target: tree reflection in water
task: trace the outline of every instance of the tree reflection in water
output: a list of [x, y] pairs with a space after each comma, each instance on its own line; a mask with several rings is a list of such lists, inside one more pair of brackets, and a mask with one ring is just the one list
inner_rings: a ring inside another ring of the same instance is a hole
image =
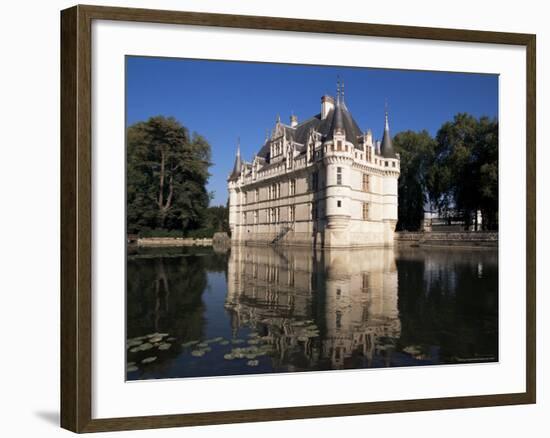
[[[343, 369], [494, 361], [498, 360], [498, 273], [496, 250], [427, 249], [413, 248], [314, 251], [309, 249], [235, 246], [230, 249], [194, 248], [148, 249], [128, 257], [127, 331], [128, 335], [128, 379], [135, 379]], [[141, 363], [149, 357], [156, 357], [151, 363]]]

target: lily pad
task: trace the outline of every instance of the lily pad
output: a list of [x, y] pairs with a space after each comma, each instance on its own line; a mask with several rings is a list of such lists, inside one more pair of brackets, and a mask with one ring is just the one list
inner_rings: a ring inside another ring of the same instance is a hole
[[196, 357], [200, 357], [204, 356], [206, 352], [203, 350], [193, 350], [191, 353], [192, 356]]
[[259, 361], [257, 360], [250, 360], [245, 363], [249, 366], [254, 367], [259, 365]]
[[236, 358], [235, 357], [233, 354], [229, 353], [224, 355], [224, 359], [228, 360], [232, 360]]
[[207, 347], [208, 345], [208, 343], [206, 342], [202, 342], [198, 344], [198, 347]]
[[187, 348], [197, 344], [200, 342], [197, 340], [192, 340], [194, 341], [189, 341], [181, 344], [181, 345], [183, 348]]
[[143, 341], [142, 340], [132, 339], [127, 341], [127, 348], [130, 348], [135, 347], [141, 345]]
[[145, 358], [141, 361], [142, 364], [146, 364], [154, 362], [157, 358], [156, 356], [153, 356]]
[[226, 340], [221, 340], [219, 344], [225, 346], [229, 344], [230, 342]]
[[126, 371], [129, 372], [134, 372], [138, 370], [138, 367], [134, 365], [129, 365], [131, 366], [127, 366]]
[[243, 339], [234, 339], [230, 341], [232, 342], [231, 343], [235, 345], [241, 344], [245, 342]]
[[138, 347], [140, 351], [146, 351], [153, 348], [153, 345], [150, 343], [144, 343]]
[[158, 346], [159, 351], [160, 350], [163, 351], [167, 350], [171, 348], [171, 344], [167, 343], [163, 343]]

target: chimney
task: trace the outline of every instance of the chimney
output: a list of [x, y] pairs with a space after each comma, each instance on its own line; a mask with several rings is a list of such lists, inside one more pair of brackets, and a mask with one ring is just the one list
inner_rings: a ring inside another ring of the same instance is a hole
[[332, 109], [334, 109], [334, 100], [331, 96], [325, 95], [321, 98], [321, 119], [324, 120]]
[[373, 146], [373, 137], [371, 129], [368, 129], [367, 133], [366, 134], [366, 139], [365, 141], [367, 146]]
[[291, 115], [290, 118], [290, 126], [294, 128], [295, 127], [298, 125], [298, 119], [296, 115]]

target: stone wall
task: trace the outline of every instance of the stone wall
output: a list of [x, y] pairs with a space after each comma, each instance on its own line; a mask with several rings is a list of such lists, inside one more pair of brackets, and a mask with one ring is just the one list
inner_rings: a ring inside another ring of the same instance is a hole
[[467, 232], [399, 232], [395, 233], [395, 239], [396, 243], [406, 245], [431, 246], [470, 246], [493, 247], [498, 247], [498, 232]]
[[138, 246], [212, 246], [212, 239], [205, 238], [203, 239], [181, 238], [139, 238], [137, 242]]

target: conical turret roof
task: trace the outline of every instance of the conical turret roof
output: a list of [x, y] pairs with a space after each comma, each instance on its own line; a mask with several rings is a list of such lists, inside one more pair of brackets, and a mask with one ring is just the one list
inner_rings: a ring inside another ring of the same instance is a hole
[[238, 179], [241, 173], [242, 169], [242, 161], [240, 151], [240, 142], [238, 142], [237, 149], [234, 166], [233, 169], [232, 173], [230, 175], [229, 179], [232, 180]]
[[388, 112], [386, 110], [385, 115], [385, 124], [383, 136], [381, 143], [380, 150], [381, 155], [386, 158], [395, 158], [396, 156], [394, 149], [390, 133], [389, 128]]

